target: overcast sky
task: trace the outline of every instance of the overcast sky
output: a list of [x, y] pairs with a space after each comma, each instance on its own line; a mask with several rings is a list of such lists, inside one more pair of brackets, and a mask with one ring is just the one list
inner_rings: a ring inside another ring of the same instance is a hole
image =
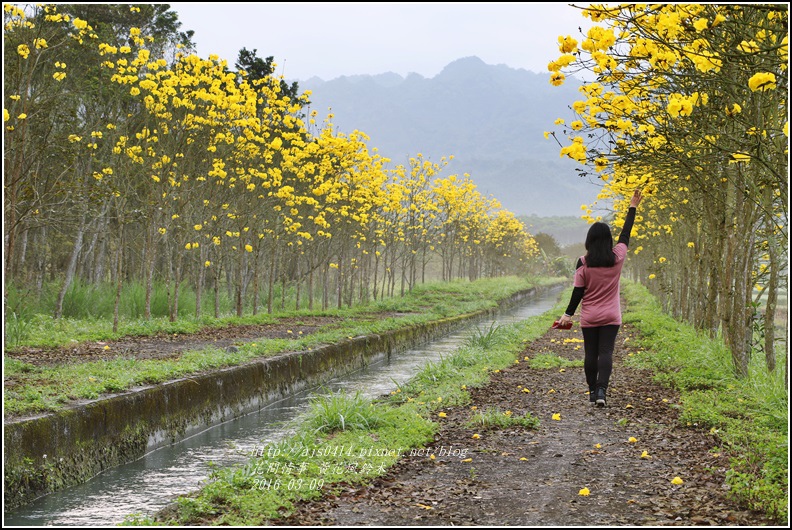
[[344, 75], [395, 73], [405, 76], [412, 71], [430, 79], [456, 59], [475, 55], [490, 65], [502, 64], [539, 73], [548, 73], [547, 64], [559, 56], [557, 37], [571, 35], [580, 41], [578, 27], [588, 28], [593, 24], [578, 9], [567, 3], [485, 2], [421, 3], [413, 2], [317, 3], [313, 2], [191, 3], [170, 3], [170, 7], [178, 13], [182, 31], [193, 30], [198, 53], [202, 58], [214, 53], [227, 60], [232, 69], [240, 48], [257, 49], [260, 58], [272, 56], [278, 65], [277, 73], [293, 80], [305, 80], [314, 76], [329, 80]]

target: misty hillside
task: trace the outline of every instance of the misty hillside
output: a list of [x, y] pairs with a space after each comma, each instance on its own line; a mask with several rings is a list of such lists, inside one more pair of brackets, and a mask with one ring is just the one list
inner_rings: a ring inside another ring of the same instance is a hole
[[475, 56], [452, 61], [433, 79], [410, 73], [406, 78], [394, 73], [342, 77], [328, 81], [315, 78], [299, 82], [300, 91], [312, 90], [311, 109], [318, 111], [318, 122], [330, 112], [339, 131], [349, 133], [356, 129], [370, 136], [369, 146], [379, 148], [379, 154], [392, 160], [391, 166], [407, 163], [408, 158], [420, 153], [434, 162], [453, 154], [454, 158], [443, 175], [469, 173], [481, 193], [496, 197], [504, 207], [517, 215], [562, 216], [581, 216], [580, 205], [592, 203], [599, 189], [587, 179], [578, 176], [579, 164], [559, 156], [559, 146], [551, 139], [545, 139], [543, 133], [554, 129], [553, 122], [560, 117], [570, 121], [572, 114], [568, 107], [579, 97], [579, 82], [572, 78], [559, 88], [549, 84], [549, 74], [539, 74], [502, 65], [487, 65]]

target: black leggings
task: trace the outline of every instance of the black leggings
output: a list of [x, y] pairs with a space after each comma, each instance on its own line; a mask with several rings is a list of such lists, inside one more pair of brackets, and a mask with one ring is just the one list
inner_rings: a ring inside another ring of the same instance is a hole
[[616, 325], [606, 325], [606, 326], [582, 328], [585, 354], [584, 365], [586, 380], [590, 389], [600, 387], [607, 388], [612, 371], [613, 355], [616, 337], [620, 327]]

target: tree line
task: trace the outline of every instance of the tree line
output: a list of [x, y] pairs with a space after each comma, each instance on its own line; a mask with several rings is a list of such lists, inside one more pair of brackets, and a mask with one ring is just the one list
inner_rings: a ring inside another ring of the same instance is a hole
[[276, 76], [274, 58], [261, 59], [255, 50], [241, 49], [233, 71], [220, 56], [199, 57], [193, 51], [192, 32], [180, 32], [180, 23], [167, 4], [100, 5], [74, 4], [23, 6], [4, 4], [4, 193], [5, 279], [38, 293], [46, 281], [60, 284], [53, 317], [60, 318], [66, 294], [75, 277], [89, 283], [111, 282], [116, 288], [115, 324], [123, 285], [131, 281], [145, 284], [145, 317], [151, 317], [152, 288], [157, 280], [167, 283], [170, 320], [178, 317], [180, 289], [188, 283], [195, 295], [195, 312], [200, 315], [205, 296], [212, 296], [217, 317], [221, 290], [232, 294], [236, 315], [284, 306], [287, 289], [294, 293], [295, 307], [339, 306], [406, 292], [432, 274], [444, 280], [524, 273], [538, 247], [521, 222], [495, 199], [481, 194], [469, 175], [441, 175], [451, 156], [434, 162], [417, 153], [406, 165], [394, 165], [370, 146], [365, 132], [341, 133], [334, 128], [332, 111], [322, 118], [310, 106], [310, 94]]

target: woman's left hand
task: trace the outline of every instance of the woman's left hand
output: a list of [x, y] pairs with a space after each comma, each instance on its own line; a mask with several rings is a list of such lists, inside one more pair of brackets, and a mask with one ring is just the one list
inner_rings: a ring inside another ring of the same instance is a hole
[[572, 322], [572, 318], [565, 314], [560, 317], [558, 321], [560, 325], [564, 325], [568, 324]]

